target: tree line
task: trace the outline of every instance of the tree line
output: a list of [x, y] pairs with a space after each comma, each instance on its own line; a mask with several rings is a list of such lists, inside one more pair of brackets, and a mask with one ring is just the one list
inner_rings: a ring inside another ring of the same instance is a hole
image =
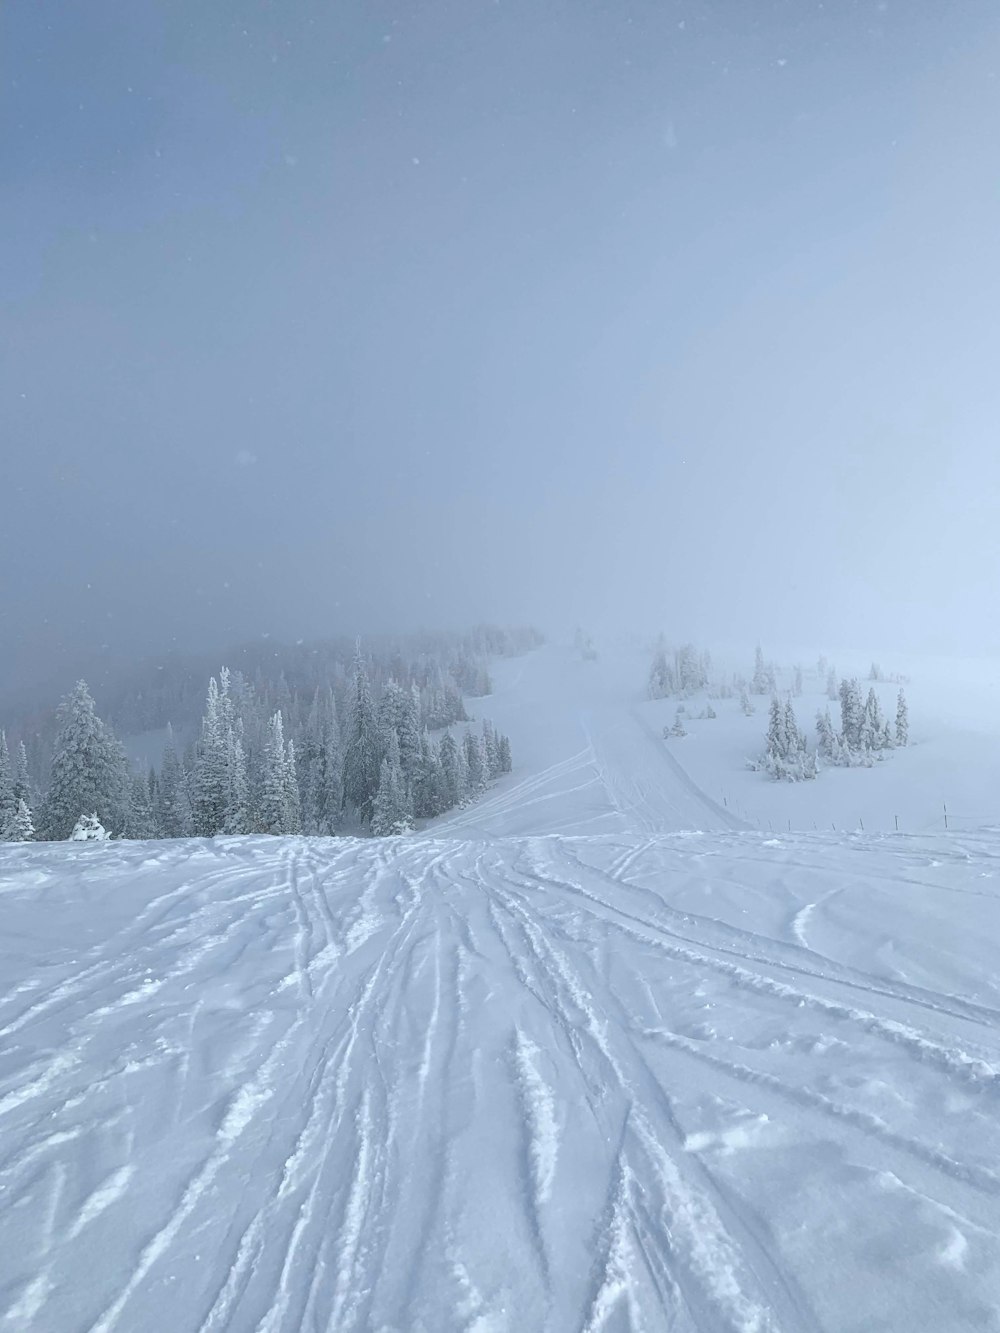
[[[424, 651], [405, 656], [398, 645], [386, 655], [364, 654], [359, 643], [349, 665], [337, 661], [329, 679], [306, 694], [279, 671], [277, 679], [252, 682], [241, 672], [224, 668], [210, 679], [196, 736], [182, 747], [168, 723], [161, 761], [147, 772], [135, 772], [113, 727], [99, 716], [88, 686], [81, 680], [57, 710], [46, 780], [33, 779], [24, 742], [11, 751], [0, 732], [0, 836], [9, 841], [100, 836], [99, 829], [130, 839], [252, 833], [325, 835], [367, 831], [378, 836], [403, 832], [476, 796], [513, 765], [509, 739], [486, 721], [473, 728], [462, 696], [491, 688], [486, 660], [464, 649], [441, 660]], [[490, 646], [511, 648], [513, 642], [498, 631], [489, 637]], [[514, 636], [516, 646], [535, 646], [534, 632]], [[467, 724], [457, 736], [451, 733], [455, 725]]]

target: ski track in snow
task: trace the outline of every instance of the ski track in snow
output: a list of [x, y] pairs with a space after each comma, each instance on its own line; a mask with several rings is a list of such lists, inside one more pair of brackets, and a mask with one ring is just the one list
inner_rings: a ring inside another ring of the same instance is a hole
[[[624, 705], [614, 723], [585, 711], [584, 746], [417, 837], [377, 841], [246, 838], [182, 843], [0, 848], [0, 1254], [0, 1328], [76, 1333], [350, 1330], [713, 1330], [750, 1333], [995, 1328], [1000, 1272], [1000, 991], [993, 980], [1000, 941], [1000, 895], [988, 892], [1000, 845], [993, 833], [882, 838], [752, 834], [681, 778]], [[563, 827], [594, 826], [569, 836], [522, 833], [545, 810]]]

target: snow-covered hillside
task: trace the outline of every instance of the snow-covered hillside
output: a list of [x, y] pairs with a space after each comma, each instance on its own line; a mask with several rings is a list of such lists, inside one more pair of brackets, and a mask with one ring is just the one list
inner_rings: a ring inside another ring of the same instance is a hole
[[540, 654], [512, 664], [488, 710], [511, 734], [524, 766], [488, 799], [419, 836], [379, 841], [264, 838], [0, 848], [0, 1311], [16, 1330], [481, 1330], [959, 1330], [998, 1327], [1000, 1195], [1000, 838], [989, 832], [886, 836], [758, 832], [694, 782], [611, 669]]

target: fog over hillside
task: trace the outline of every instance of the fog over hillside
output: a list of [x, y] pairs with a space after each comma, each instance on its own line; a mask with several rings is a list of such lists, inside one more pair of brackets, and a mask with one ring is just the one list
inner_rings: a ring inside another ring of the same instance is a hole
[[95, 661], [178, 650], [214, 653], [265, 633], [286, 640], [532, 620], [556, 634], [574, 627], [669, 626], [700, 641], [765, 638], [941, 652], [995, 650], [998, 630], [983, 610], [995, 584], [997, 229], [991, 146], [998, 126], [998, 18], [993, 4], [733, 4], [718, 0], [572, 4], [490, 0], [255, 7], [238, 0], [125, 6], [100, 0], [75, 10], [20, 5], [3, 14], [0, 109], [7, 130], [0, 199], [5, 222], [0, 373], [6, 484], [0, 551], [5, 577], [0, 686], [96, 671]]
[[1000, 619], [997, 615], [1000, 12], [994, 0], [90, 0], [0, 7], [0, 458], [0, 1333], [975, 1333], [997, 1327], [1000, 1284]]

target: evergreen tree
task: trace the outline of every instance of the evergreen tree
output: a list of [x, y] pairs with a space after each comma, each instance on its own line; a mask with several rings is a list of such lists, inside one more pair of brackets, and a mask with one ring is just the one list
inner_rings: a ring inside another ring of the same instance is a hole
[[12, 783], [12, 792], [15, 803], [23, 802], [31, 809], [33, 792], [29, 771], [28, 759], [25, 745], [22, 740], [18, 745], [17, 752], [13, 762]]
[[832, 701], [836, 701], [839, 696], [839, 687], [835, 669], [831, 668], [827, 677], [826, 693], [828, 698]]
[[63, 699], [58, 711], [58, 729], [54, 746], [49, 786], [43, 809], [43, 826], [46, 837], [56, 840], [69, 838], [81, 814], [90, 811], [106, 827], [122, 829], [125, 818], [128, 776], [126, 758], [113, 734], [97, 715], [96, 707], [85, 682], [80, 681], [70, 695]]
[[3, 832], [3, 841], [15, 843], [34, 840], [35, 831], [30, 810], [23, 797], [18, 799], [16, 808], [8, 820]]
[[0, 729], [0, 830], [4, 830], [13, 818], [17, 809], [17, 801], [15, 797], [13, 776], [8, 747], [5, 733]]
[[439, 756], [442, 773], [445, 802], [444, 809], [453, 808], [461, 802], [465, 794], [463, 767], [459, 748], [450, 732], [446, 732], [440, 741]]
[[803, 676], [801, 666], [797, 665], [794, 667], [793, 682], [793, 688], [792, 692], [795, 697], [801, 697], [803, 693]]
[[768, 668], [765, 662], [761, 645], [759, 643], [755, 650], [755, 665], [750, 687], [752, 693], [762, 695], [768, 692], [769, 677]]
[[908, 709], [903, 690], [898, 691], [895, 730], [895, 742], [897, 746], [905, 747], [908, 743], [909, 726], [908, 721]]
[[818, 752], [825, 759], [830, 759], [833, 755], [834, 732], [829, 710], [818, 710], [816, 719], [817, 741]]
[[785, 740], [786, 743], [785, 757], [791, 757], [797, 752], [805, 748], [805, 737], [800, 733], [792, 704], [790, 700], [785, 703], [784, 716]]
[[243, 741], [243, 729], [242, 724], [238, 719], [228, 725], [225, 738], [226, 746], [225, 754], [226, 792], [222, 831], [228, 835], [246, 834], [251, 831], [250, 800], [247, 758]]
[[863, 749], [863, 711], [860, 695], [860, 685], [856, 679], [846, 680], [840, 682], [839, 692], [841, 708], [841, 733], [844, 743], [851, 749]]
[[128, 808], [123, 836], [133, 840], [143, 840], [155, 838], [157, 833], [147, 778], [136, 772], [130, 779]]
[[408, 703], [406, 691], [394, 680], [390, 679], [385, 684], [377, 710], [378, 723], [382, 747], [387, 747], [389, 734], [393, 732], [399, 740]]
[[404, 780], [411, 788], [417, 779], [423, 761], [422, 746], [422, 729], [420, 715], [420, 701], [418, 689], [414, 684], [406, 694], [397, 729], [400, 752], [400, 761]]
[[648, 691], [650, 699], [658, 699], [668, 697], [675, 692], [676, 686], [674, 672], [667, 659], [665, 650], [661, 647], [655, 652], [650, 672], [648, 687]]
[[485, 759], [486, 772], [489, 780], [494, 780], [500, 775], [501, 771], [497, 737], [492, 725], [487, 719], [482, 722], [482, 746]]
[[[217, 679], [213, 676], [209, 682], [205, 713], [202, 722], [201, 737], [198, 745], [194, 775], [192, 809], [194, 831], [197, 835], [211, 837], [224, 829], [230, 793], [229, 771], [229, 747], [226, 724], [228, 712]], [[223, 677], [223, 688], [228, 689], [228, 672]]]
[[512, 772], [512, 758], [511, 747], [509, 739], [506, 735], [500, 734], [497, 741], [500, 772], [504, 774]]
[[869, 690], [862, 716], [861, 739], [864, 748], [874, 751], [881, 750], [885, 721], [877, 696], [872, 685]]
[[486, 767], [479, 738], [467, 729], [463, 739], [463, 744], [468, 773], [468, 790], [471, 795], [477, 793], [485, 787], [487, 780]]
[[688, 643], [680, 647], [675, 654], [675, 666], [677, 683], [682, 692], [689, 693], [702, 689], [707, 683], [706, 658], [699, 656], [693, 644]]
[[324, 691], [317, 690], [298, 744], [295, 748], [300, 782], [302, 831], [314, 835], [330, 835], [339, 823], [342, 801], [342, 763], [340, 751], [340, 737], [334, 693], [328, 688]]
[[402, 834], [412, 830], [412, 820], [408, 808], [401, 767], [398, 760], [398, 744], [392, 753], [381, 761], [379, 786], [373, 808], [371, 830], [374, 836], [389, 836]]
[[349, 714], [344, 756], [343, 789], [345, 803], [352, 805], [362, 819], [367, 820], [371, 817], [376, 793], [380, 784], [381, 750], [378, 724], [372, 699], [370, 682], [359, 644], [355, 656], [353, 689]]
[[296, 757], [294, 740], [289, 739], [286, 748], [284, 767], [284, 783], [286, 818], [286, 830], [289, 834], [296, 835], [302, 832], [300, 793], [297, 774]]
[[411, 788], [414, 814], [416, 818], [431, 818], [443, 812], [446, 807], [443, 789], [443, 777], [437, 753], [425, 728], [421, 735], [420, 763]]
[[765, 754], [754, 766], [763, 768], [775, 780], [796, 781], [815, 778], [817, 771], [815, 754], [808, 752], [804, 736], [800, 732], [790, 700], [783, 706], [775, 695], [771, 702]]
[[259, 831], [275, 835], [282, 835], [291, 832], [292, 813], [289, 806], [288, 758], [284, 738], [282, 715], [277, 711], [270, 720], [263, 760], [263, 773], [259, 817]]
[[177, 752], [172, 728], [168, 723], [166, 740], [159, 778], [156, 803], [156, 812], [160, 835], [166, 838], [178, 838], [191, 836], [193, 829], [191, 808], [187, 787], [187, 778]]
[[766, 739], [766, 754], [777, 760], [784, 759], [788, 752], [788, 746], [785, 722], [785, 713], [778, 699], [775, 695], [771, 701], [769, 713], [769, 721]]

